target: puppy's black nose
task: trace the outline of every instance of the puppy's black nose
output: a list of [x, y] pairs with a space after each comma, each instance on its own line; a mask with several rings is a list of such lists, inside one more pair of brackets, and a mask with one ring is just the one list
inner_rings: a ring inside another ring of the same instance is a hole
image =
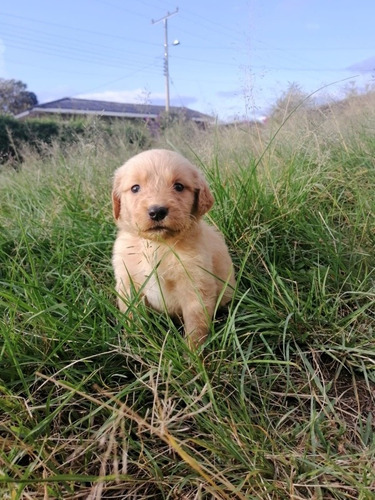
[[155, 221], [160, 221], [164, 219], [168, 213], [168, 208], [161, 206], [154, 205], [150, 207], [149, 206], [148, 213], [150, 218]]

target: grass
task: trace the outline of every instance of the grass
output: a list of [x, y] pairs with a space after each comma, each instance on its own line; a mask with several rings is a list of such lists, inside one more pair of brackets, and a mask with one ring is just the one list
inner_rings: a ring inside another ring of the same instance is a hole
[[120, 134], [113, 134], [111, 148], [100, 135], [64, 149], [55, 144], [41, 156], [28, 150], [21, 172], [4, 166], [0, 174], [0, 488], [2, 498], [21, 499], [135, 498], [150, 499], [373, 499], [375, 494], [374, 396], [375, 386], [375, 284], [374, 267], [375, 161], [374, 116], [366, 110], [360, 122], [358, 109], [352, 121], [335, 110], [317, 120], [296, 111], [275, 135], [278, 123], [257, 130], [243, 127], [202, 132], [175, 126], [153, 144], [178, 149], [204, 168], [217, 201], [208, 219], [224, 232], [235, 264], [239, 288], [226, 316], [217, 318], [201, 357], [188, 350], [179, 329], [167, 317], [135, 305], [130, 326], [116, 308], [110, 258], [115, 233], [110, 204], [112, 170], [137, 151], [137, 146], [124, 143]]

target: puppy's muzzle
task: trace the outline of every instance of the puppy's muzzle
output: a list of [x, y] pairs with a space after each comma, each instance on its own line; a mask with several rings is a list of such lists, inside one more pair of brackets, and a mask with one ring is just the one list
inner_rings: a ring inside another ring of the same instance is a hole
[[159, 222], [160, 221], [164, 220], [168, 213], [168, 208], [163, 206], [153, 205], [154, 206], [150, 206], [148, 210], [148, 214], [151, 220]]

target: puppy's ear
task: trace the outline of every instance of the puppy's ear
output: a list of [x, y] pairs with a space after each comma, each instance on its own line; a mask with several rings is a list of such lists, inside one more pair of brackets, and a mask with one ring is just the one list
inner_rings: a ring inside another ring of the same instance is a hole
[[121, 205], [121, 201], [120, 197], [117, 193], [115, 189], [113, 189], [112, 194], [112, 201], [113, 215], [116, 220], [118, 219], [120, 215]]
[[200, 174], [199, 179], [199, 183], [197, 191], [198, 195], [197, 211], [199, 216], [202, 216], [210, 210], [214, 203], [214, 198], [207, 183], [205, 179]]
[[121, 204], [121, 198], [119, 192], [119, 180], [117, 175], [115, 172], [114, 182], [113, 180], [112, 201], [113, 215], [116, 221], [119, 217], [120, 216]]

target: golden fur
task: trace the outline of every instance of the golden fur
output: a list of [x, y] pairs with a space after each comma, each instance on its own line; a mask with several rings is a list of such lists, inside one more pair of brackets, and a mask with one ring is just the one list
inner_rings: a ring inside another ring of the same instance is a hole
[[196, 167], [178, 153], [167, 150], [155, 149], [138, 154], [115, 171], [112, 196], [114, 217], [119, 228], [113, 251], [113, 263], [120, 310], [126, 312], [132, 289], [138, 290], [150, 306], [159, 311], [165, 310], [173, 317], [182, 318], [190, 347], [198, 347], [206, 338], [219, 296], [221, 307], [230, 301], [235, 283], [232, 263], [222, 235], [200, 218], [213, 206], [214, 199], [203, 176]]

